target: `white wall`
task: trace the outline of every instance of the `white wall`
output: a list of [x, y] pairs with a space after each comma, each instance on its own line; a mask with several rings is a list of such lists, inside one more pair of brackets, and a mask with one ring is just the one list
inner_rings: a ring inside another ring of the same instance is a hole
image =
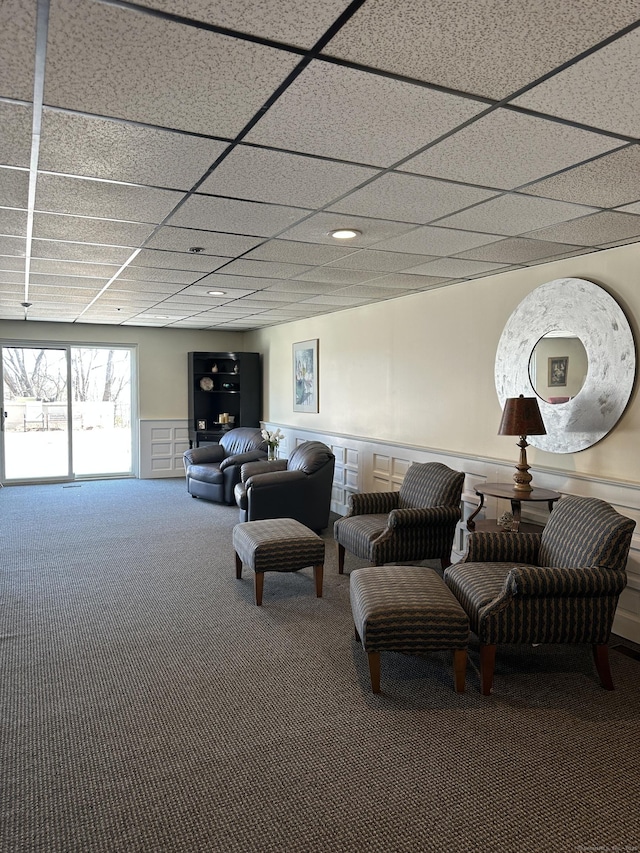
[[158, 329], [135, 327], [19, 321], [0, 321], [0, 342], [13, 341], [31, 341], [47, 343], [62, 342], [93, 344], [102, 343], [137, 346], [139, 402], [139, 417], [144, 420], [188, 418], [187, 352], [192, 351], [231, 351], [243, 348], [243, 334], [238, 332], [194, 331], [185, 329]]
[[[621, 304], [631, 324], [636, 340], [640, 340], [639, 245], [631, 245], [510, 272], [376, 304], [248, 333], [244, 347], [263, 352], [265, 385], [264, 420], [313, 430], [374, 439], [514, 462], [518, 452], [514, 439], [497, 435], [501, 411], [494, 384], [494, 362], [498, 340], [511, 313], [527, 294], [548, 280], [565, 277], [585, 278], [602, 286]], [[640, 432], [640, 405], [636, 388], [627, 409], [614, 431], [596, 446], [575, 454], [555, 454], [529, 448], [529, 464], [572, 473], [640, 484], [640, 454], [637, 449]], [[291, 350], [293, 342], [319, 338], [320, 413], [303, 414], [292, 412]]]

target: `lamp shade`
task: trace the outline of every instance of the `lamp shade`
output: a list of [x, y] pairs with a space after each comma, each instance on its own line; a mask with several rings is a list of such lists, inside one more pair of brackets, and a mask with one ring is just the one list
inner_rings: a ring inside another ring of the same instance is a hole
[[545, 435], [546, 431], [536, 397], [525, 397], [521, 394], [518, 398], [506, 398], [498, 434], [523, 436], [532, 435]]

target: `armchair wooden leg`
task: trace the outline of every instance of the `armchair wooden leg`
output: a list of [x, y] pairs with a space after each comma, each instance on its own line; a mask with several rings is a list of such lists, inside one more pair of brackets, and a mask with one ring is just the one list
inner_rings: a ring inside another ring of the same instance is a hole
[[368, 658], [370, 675], [372, 690], [373, 693], [380, 693], [380, 652], [368, 652]]
[[462, 694], [465, 690], [465, 683], [467, 663], [467, 649], [455, 649], [453, 655], [454, 677], [455, 691]]
[[338, 558], [338, 568], [339, 574], [343, 574], [344, 570], [345, 551], [345, 547], [339, 543], [337, 544]]
[[316, 597], [321, 598], [323, 590], [323, 571], [324, 567], [323, 564], [318, 564], [313, 567], [314, 581], [315, 581]]
[[263, 592], [264, 580], [264, 572], [255, 572], [255, 598], [257, 607], [262, 605]]
[[237, 579], [241, 579], [242, 575], [242, 568], [243, 566], [242, 561], [236, 551], [235, 555], [236, 577]]
[[495, 664], [495, 660], [497, 645], [493, 644], [480, 644], [480, 667], [481, 695], [490, 695], [492, 688]]
[[595, 665], [602, 685], [606, 690], [613, 690], [614, 686], [610, 669], [609, 661], [608, 646], [605, 644], [595, 644], [592, 646]]

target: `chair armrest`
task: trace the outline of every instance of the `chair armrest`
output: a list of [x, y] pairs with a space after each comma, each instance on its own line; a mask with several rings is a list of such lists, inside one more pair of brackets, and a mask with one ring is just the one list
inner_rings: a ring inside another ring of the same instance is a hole
[[461, 515], [459, 507], [445, 506], [413, 508], [394, 509], [390, 512], [387, 524], [389, 528], [400, 528], [429, 526], [433, 525], [440, 526], [447, 523], [455, 523], [460, 519]]
[[355, 493], [350, 496], [349, 501], [348, 510], [345, 517], [369, 514], [381, 514], [390, 512], [398, 506], [399, 492], [380, 492], [378, 493]]
[[287, 459], [282, 459], [269, 462], [265, 460], [243, 463], [241, 470], [241, 479], [244, 484], [251, 476], [266, 473], [271, 473], [277, 471], [286, 470], [287, 464]]
[[563, 597], [593, 597], [619, 595], [626, 585], [627, 580], [625, 572], [597, 566], [573, 568], [560, 567], [519, 566], [512, 569], [505, 580], [504, 594], [511, 597], [538, 597], [542, 598]]
[[266, 455], [264, 451], [258, 450], [254, 450], [232, 455], [225, 458], [220, 465], [220, 470], [222, 471], [231, 466], [240, 466], [246, 463], [265, 459]]
[[221, 462], [225, 457], [225, 451], [224, 447], [218, 444], [213, 444], [191, 449], [183, 453], [183, 459], [185, 466], [193, 464], [203, 464]]
[[245, 488], [248, 490], [282, 486], [307, 479], [308, 475], [299, 470], [291, 470], [271, 471], [267, 473], [259, 473], [248, 478], [245, 482]]
[[467, 540], [467, 551], [462, 562], [504, 562], [530, 564], [536, 565], [541, 538], [541, 533], [491, 532], [484, 532], [470, 533]]

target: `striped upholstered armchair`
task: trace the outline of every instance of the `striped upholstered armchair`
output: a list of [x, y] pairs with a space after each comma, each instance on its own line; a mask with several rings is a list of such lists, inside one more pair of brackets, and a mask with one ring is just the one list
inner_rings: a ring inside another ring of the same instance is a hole
[[447, 569], [444, 578], [469, 617], [472, 631], [479, 637], [481, 693], [488, 695], [492, 689], [497, 644], [535, 644], [586, 643], [592, 645], [596, 668], [603, 687], [613, 689], [607, 645], [619, 596], [626, 584], [626, 563], [635, 522], [615, 511], [609, 504], [597, 499], [568, 496], [559, 500], [542, 533], [474, 533], [469, 536], [467, 553], [463, 561]]
[[350, 498], [348, 513], [334, 524], [334, 537], [337, 541], [339, 574], [344, 572], [345, 550], [374, 565], [409, 562], [427, 559], [440, 559], [443, 568], [449, 565], [456, 525], [461, 516], [460, 503], [465, 473], [455, 471], [440, 463], [414, 463], [409, 467], [399, 491], [353, 494]]

